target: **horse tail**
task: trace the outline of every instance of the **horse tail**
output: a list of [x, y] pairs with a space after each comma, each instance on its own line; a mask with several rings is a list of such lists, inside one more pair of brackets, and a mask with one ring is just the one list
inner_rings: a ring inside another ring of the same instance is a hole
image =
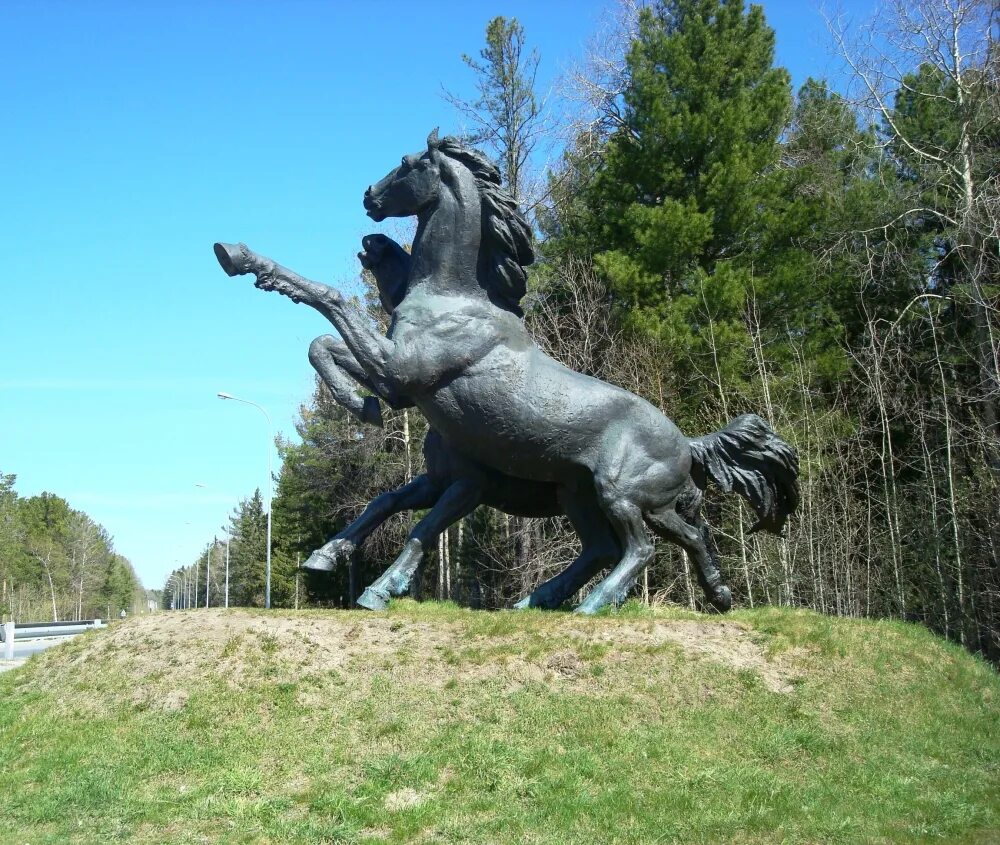
[[786, 520], [795, 510], [799, 501], [798, 478], [798, 459], [796, 451], [776, 434], [762, 418], [752, 413], [735, 418], [722, 430], [689, 441], [692, 455], [692, 478], [699, 489], [704, 490], [709, 479], [726, 493], [735, 491], [744, 498], [756, 513], [758, 520], [750, 532], [762, 529], [777, 535], [782, 534]]

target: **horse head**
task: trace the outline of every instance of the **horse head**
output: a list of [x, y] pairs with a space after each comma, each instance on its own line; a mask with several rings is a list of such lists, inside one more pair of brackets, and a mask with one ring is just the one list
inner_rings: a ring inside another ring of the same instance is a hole
[[409, 254], [396, 242], [384, 235], [376, 233], [367, 235], [362, 238], [363, 250], [357, 254], [362, 267], [370, 272], [375, 279], [382, 307], [387, 314], [391, 314], [402, 301], [406, 294], [410, 260]]
[[427, 150], [422, 153], [409, 154], [402, 157], [401, 164], [376, 183], [369, 186], [364, 195], [364, 206], [369, 217], [377, 223], [389, 217], [405, 217], [415, 215], [436, 203], [439, 197], [442, 182], [441, 169], [441, 159], [437, 152], [439, 141], [436, 129], [429, 137]]
[[[436, 128], [428, 137], [426, 152], [404, 156], [400, 165], [366, 191], [363, 204], [369, 216], [378, 223], [389, 217], [419, 216], [420, 220], [414, 254], [415, 259], [420, 255], [423, 267], [434, 266], [429, 254], [455, 265], [455, 255], [466, 246], [466, 267], [459, 273], [453, 273], [452, 279], [466, 285], [470, 276], [495, 305], [521, 316], [519, 303], [525, 292], [526, 268], [534, 260], [530, 227], [511, 196], [502, 186], [500, 171], [484, 154], [453, 137], [439, 138]], [[447, 209], [433, 236], [424, 241], [422, 226], [441, 209]], [[438, 280], [448, 280], [449, 272], [437, 272]], [[467, 266], [471, 256], [473, 267]]]

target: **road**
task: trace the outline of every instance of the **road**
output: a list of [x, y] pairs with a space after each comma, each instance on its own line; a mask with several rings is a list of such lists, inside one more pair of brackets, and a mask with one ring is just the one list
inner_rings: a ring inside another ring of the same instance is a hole
[[76, 635], [63, 636], [14, 641], [14, 658], [13, 662], [3, 660], [3, 645], [0, 643], [0, 672], [17, 667], [32, 655], [70, 640]]

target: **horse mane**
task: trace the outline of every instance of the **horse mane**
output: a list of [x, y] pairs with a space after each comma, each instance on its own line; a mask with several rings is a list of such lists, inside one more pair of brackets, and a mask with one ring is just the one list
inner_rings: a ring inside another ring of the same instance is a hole
[[482, 213], [482, 237], [478, 262], [479, 275], [490, 299], [494, 304], [519, 316], [524, 316], [519, 302], [526, 293], [527, 268], [534, 260], [531, 229], [509, 192], [502, 186], [499, 170], [483, 153], [466, 145], [457, 138], [449, 136], [438, 140], [434, 146], [441, 153], [465, 166], [472, 174], [480, 193]]

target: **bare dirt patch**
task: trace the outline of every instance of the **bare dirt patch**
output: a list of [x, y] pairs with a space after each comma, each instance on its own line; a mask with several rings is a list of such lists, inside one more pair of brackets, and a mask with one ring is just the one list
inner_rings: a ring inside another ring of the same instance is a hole
[[585, 664], [576, 653], [569, 651], [560, 651], [551, 655], [545, 662], [545, 668], [550, 670], [565, 678], [578, 678], [585, 670]]
[[769, 659], [753, 631], [741, 623], [722, 620], [662, 620], [608, 617], [590, 620], [560, 615], [527, 618], [523, 626], [495, 617], [496, 627], [473, 615], [444, 618], [337, 611], [274, 612], [211, 609], [134, 617], [82, 638], [78, 646], [43, 658], [48, 668], [37, 677], [41, 687], [57, 684], [70, 673], [88, 677], [91, 688], [74, 706], [102, 712], [128, 702], [141, 709], [182, 710], [201, 680], [221, 681], [238, 690], [263, 684], [294, 684], [298, 705], [307, 709], [336, 706], [328, 683], [337, 678], [367, 685], [380, 675], [396, 686], [438, 690], [450, 684], [480, 682], [492, 689], [516, 689], [529, 684], [556, 685], [599, 696], [614, 690], [617, 683], [656, 669], [648, 660], [670, 661], [678, 658], [647, 656], [648, 648], [672, 643], [688, 658], [709, 660], [735, 670], [755, 672], [770, 691], [789, 693], [796, 675], [790, 658]]
[[168, 712], [176, 711], [182, 709], [189, 698], [189, 694], [183, 690], [173, 690], [161, 699], [161, 703], [162, 709]]

